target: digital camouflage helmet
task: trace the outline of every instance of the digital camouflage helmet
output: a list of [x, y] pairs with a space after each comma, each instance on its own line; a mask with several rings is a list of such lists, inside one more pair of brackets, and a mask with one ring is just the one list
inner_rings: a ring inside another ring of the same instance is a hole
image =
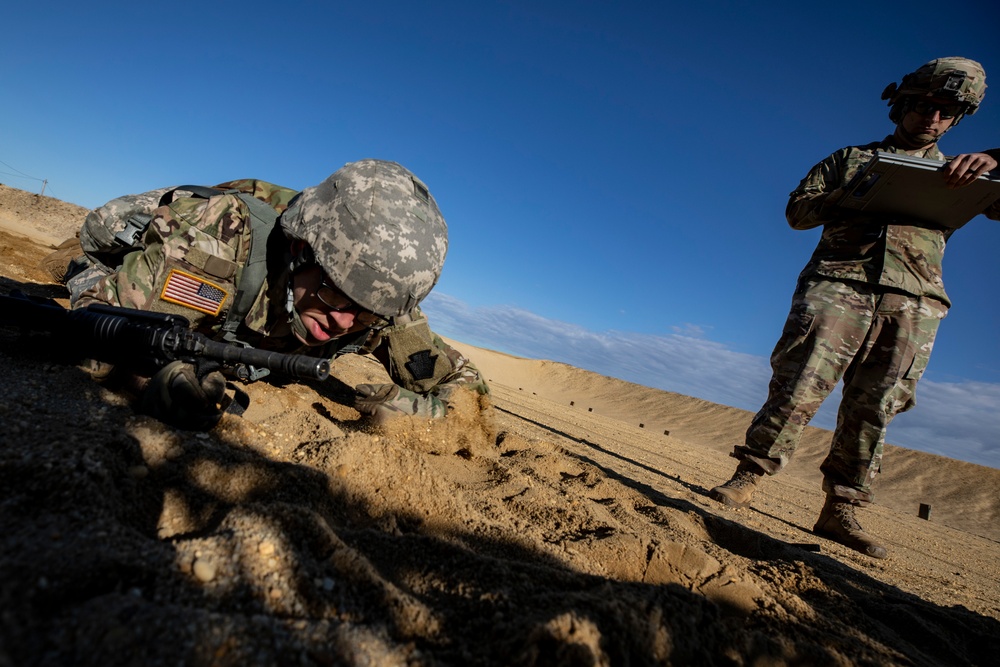
[[899, 123], [903, 115], [905, 102], [914, 97], [930, 97], [947, 100], [953, 100], [964, 105], [963, 113], [957, 116], [953, 125], [958, 123], [962, 116], [974, 114], [985, 96], [986, 86], [984, 69], [978, 62], [960, 57], [946, 57], [930, 61], [913, 72], [905, 75], [900, 83], [890, 83], [883, 91], [881, 99], [887, 100], [890, 107], [889, 117], [895, 123]]
[[409, 312], [431, 291], [440, 276], [448, 246], [446, 223], [433, 197], [424, 183], [408, 170], [397, 163], [372, 159], [364, 159], [344, 166], [318, 185], [301, 191], [281, 217], [281, 225], [288, 238], [302, 240], [308, 245], [315, 261], [343, 293], [360, 306], [383, 317], [399, 316]]

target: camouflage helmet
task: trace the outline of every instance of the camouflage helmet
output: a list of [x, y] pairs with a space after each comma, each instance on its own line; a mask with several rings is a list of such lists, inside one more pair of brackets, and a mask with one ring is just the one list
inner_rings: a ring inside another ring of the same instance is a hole
[[372, 159], [364, 159], [344, 166], [318, 185], [304, 190], [293, 200], [279, 220], [287, 238], [303, 240], [309, 247], [314, 258], [341, 291], [358, 305], [383, 317], [398, 316], [411, 311], [432, 289], [440, 277], [448, 246], [446, 223], [429, 189], [411, 172], [397, 163]]
[[960, 57], [946, 57], [930, 61], [913, 72], [904, 76], [899, 84], [891, 83], [884, 89], [881, 98], [888, 101], [890, 108], [890, 119], [898, 123], [902, 116], [902, 107], [899, 103], [904, 98], [915, 96], [922, 96], [953, 100], [964, 104], [965, 108], [962, 115], [974, 115], [985, 95], [986, 87], [984, 69], [978, 62]]

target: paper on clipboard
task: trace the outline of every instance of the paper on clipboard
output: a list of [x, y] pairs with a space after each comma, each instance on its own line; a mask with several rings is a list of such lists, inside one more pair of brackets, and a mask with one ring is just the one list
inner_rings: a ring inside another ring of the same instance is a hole
[[838, 202], [841, 207], [878, 213], [893, 213], [902, 218], [912, 218], [950, 228], [959, 228], [1000, 198], [1000, 175], [989, 174], [980, 177], [970, 185], [955, 189], [945, 188], [944, 176], [940, 172], [946, 162], [877, 151], [874, 157], [850, 183], [844, 197]]

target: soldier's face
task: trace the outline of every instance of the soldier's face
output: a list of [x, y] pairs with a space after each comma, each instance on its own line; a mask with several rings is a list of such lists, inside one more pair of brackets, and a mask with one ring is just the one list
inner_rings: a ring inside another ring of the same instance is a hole
[[367, 328], [371, 323], [367, 321], [370, 315], [333, 288], [319, 266], [311, 265], [296, 272], [292, 278], [293, 303], [308, 333], [308, 339], [301, 341], [308, 345], [321, 345], [332, 339]]
[[897, 134], [907, 141], [913, 148], [922, 148], [936, 142], [952, 125], [955, 119], [954, 112], [949, 109], [955, 106], [953, 101], [943, 100], [932, 98], [921, 98], [917, 104], [911, 104], [903, 116], [897, 128]]

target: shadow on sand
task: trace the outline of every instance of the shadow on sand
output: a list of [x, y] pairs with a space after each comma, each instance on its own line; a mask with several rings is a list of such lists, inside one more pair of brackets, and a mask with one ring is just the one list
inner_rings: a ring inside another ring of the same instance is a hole
[[[511, 531], [432, 521], [415, 510], [377, 511], [364, 500], [371, 491], [335, 474], [340, 441], [299, 442], [303, 464], [277, 459], [222, 434], [175, 431], [133, 412], [129, 405], [71, 365], [54, 364], [45, 343], [0, 328], [0, 375], [6, 392], [0, 404], [6, 425], [0, 434], [0, 614], [0, 665], [323, 665], [348, 664], [548, 665], [759, 664], [991, 664], [1000, 650], [1000, 623], [959, 608], [942, 608], [873, 579], [834, 560], [763, 535], [622, 476], [581, 455], [578, 462], [643, 495], [651, 505], [697, 515], [716, 544], [792, 584], [805, 567], [823, 580], [829, 592], [803, 585], [797, 592], [809, 609], [749, 612], [720, 605], [680, 585], [628, 582], [580, 572]], [[346, 440], [371, 438], [351, 422], [342, 422]], [[309, 464], [317, 452], [323, 453], [324, 467]]]

